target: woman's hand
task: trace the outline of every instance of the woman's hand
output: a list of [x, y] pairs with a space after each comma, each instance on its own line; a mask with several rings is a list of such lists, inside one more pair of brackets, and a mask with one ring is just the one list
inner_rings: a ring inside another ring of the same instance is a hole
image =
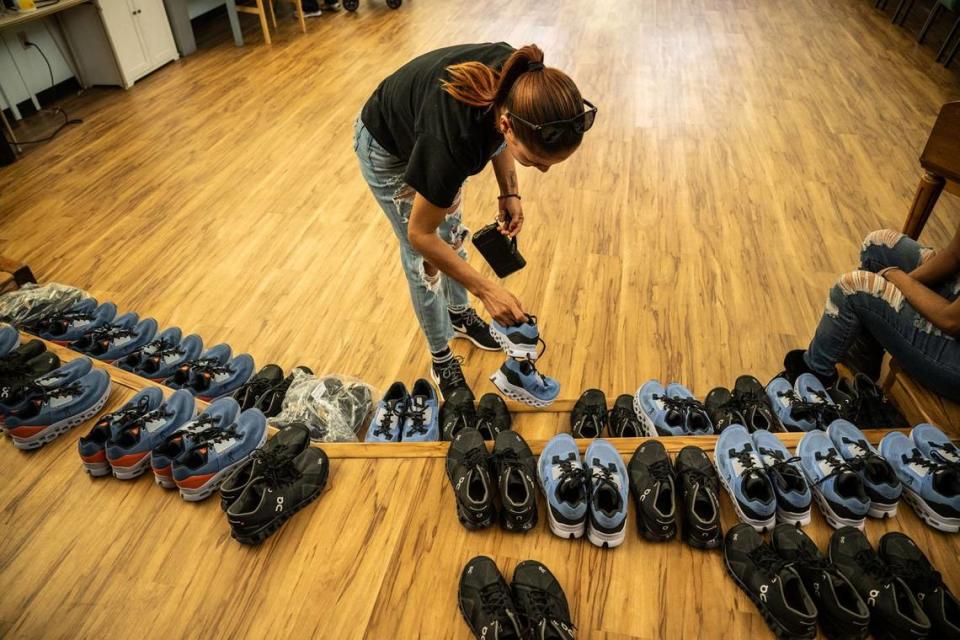
[[478, 295], [490, 315], [503, 326], [514, 326], [527, 320], [527, 314], [523, 311], [520, 301], [508, 290], [496, 282], [488, 281], [483, 290]]
[[524, 219], [521, 200], [516, 197], [506, 197], [498, 200], [499, 210], [499, 219], [502, 224], [500, 232], [508, 237], [513, 238], [519, 233], [523, 225]]

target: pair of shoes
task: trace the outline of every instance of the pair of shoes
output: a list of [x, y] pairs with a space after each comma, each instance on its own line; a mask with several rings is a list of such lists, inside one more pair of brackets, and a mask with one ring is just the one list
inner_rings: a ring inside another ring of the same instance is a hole
[[841, 417], [865, 429], [884, 428], [905, 428], [909, 426], [905, 418], [887, 399], [880, 388], [866, 375], [859, 373], [851, 381], [845, 378], [839, 378], [828, 390], [830, 397], [837, 405]]
[[[828, 557], [855, 588], [870, 610], [870, 629], [876, 638], [926, 638], [932, 630], [931, 619], [924, 609], [932, 611], [939, 624], [932, 638], [960, 637], [955, 617], [952, 624], [945, 618], [943, 605], [952, 606], [954, 616], [957, 612], [957, 603], [925, 556], [908, 537], [900, 533], [888, 533], [881, 538], [879, 555], [861, 530], [853, 527], [843, 527], [834, 532], [829, 542]], [[931, 596], [931, 603], [925, 603], [926, 596]], [[923, 601], [918, 601], [918, 595], [924, 596]]]
[[19, 332], [10, 325], [3, 325], [0, 336], [4, 342], [3, 349], [4, 354], [0, 359], [0, 426], [6, 415], [22, 405], [25, 400], [25, 394], [31, 387], [36, 379], [60, 367], [62, 363], [57, 355], [47, 351], [44, 342], [34, 339], [22, 344], [19, 343]]
[[110, 302], [99, 304], [96, 299], [87, 298], [78, 302], [64, 312], [48, 316], [27, 328], [29, 332], [51, 342], [64, 346], [82, 337], [87, 333], [112, 321], [116, 318], [117, 306]]
[[[656, 440], [643, 443], [635, 451], [628, 465], [630, 485], [635, 507], [638, 532], [646, 539], [652, 541], [667, 541], [676, 537], [678, 520], [682, 521], [685, 541], [694, 548], [709, 549], [719, 547], [721, 540], [720, 512], [716, 471], [702, 449], [694, 446], [684, 447], [677, 456], [675, 468], [662, 444]], [[681, 515], [677, 513], [678, 491], [683, 510]]]
[[200, 336], [193, 334], [183, 337], [180, 327], [169, 327], [143, 346], [115, 362], [118, 367], [154, 381], [160, 382], [174, 374], [181, 364], [197, 359], [203, 349], [203, 342]]
[[810, 523], [811, 490], [798, 461], [776, 436], [768, 431], [760, 430], [751, 434], [743, 425], [733, 424], [722, 430], [715, 446], [714, 458], [719, 478], [729, 495], [739, 519], [760, 532], [772, 529], [777, 519], [790, 524], [802, 526]]
[[477, 429], [484, 440], [494, 440], [498, 434], [512, 428], [512, 418], [506, 405], [501, 397], [493, 393], [484, 394], [475, 406], [473, 394], [467, 389], [458, 389], [447, 398], [440, 409], [440, 420], [442, 439], [449, 442], [463, 429], [472, 428]]
[[282, 429], [229, 474], [220, 487], [221, 507], [226, 513], [232, 536], [242, 544], [257, 545], [274, 533], [293, 515], [319, 497], [326, 485], [329, 475], [329, 459], [323, 450], [310, 446], [310, 429], [302, 423], [294, 423]]
[[878, 518], [893, 517], [896, 513], [902, 486], [891, 466], [867, 440], [865, 435], [851, 423], [839, 418], [831, 423], [826, 432], [812, 431], [804, 435], [797, 447], [800, 463], [813, 490], [814, 496], [827, 522], [836, 529], [847, 525], [863, 529], [865, 516]]
[[759, 430], [772, 431], [783, 431], [782, 426], [774, 413], [762, 384], [754, 376], [742, 375], [737, 378], [732, 391], [723, 387], [718, 387], [710, 391], [706, 397], [705, 404], [709, 416], [718, 434], [730, 424], [739, 424], [744, 426], [751, 432]]
[[586, 534], [591, 543], [599, 547], [612, 548], [620, 545], [624, 540], [628, 506], [628, 476], [626, 468], [616, 448], [606, 440], [596, 439], [589, 445], [582, 461], [575, 441], [570, 434], [560, 433], [547, 443], [538, 461], [538, 476], [541, 488], [548, 502], [548, 521], [553, 534], [563, 538], [579, 538]]
[[881, 440], [879, 452], [890, 464], [905, 489], [903, 497], [916, 513], [918, 517], [932, 527], [941, 531], [954, 532], [960, 531], [960, 451], [942, 431], [933, 425], [922, 423], [912, 429], [909, 437], [899, 432], [890, 433]]
[[[520, 435], [510, 430], [501, 431], [495, 438], [492, 456], [488, 453], [483, 437], [477, 429], [468, 428], [460, 431], [450, 444], [446, 459], [446, 471], [454, 492], [459, 520], [464, 527], [473, 530], [491, 526], [499, 513], [501, 526], [508, 531], [527, 532], [536, 526], [538, 515], [534, 477], [536, 473], [535, 459], [529, 447]], [[500, 503], [500, 510], [495, 502], [498, 495]]]
[[5, 428], [15, 447], [24, 450], [36, 449], [53, 440], [70, 429], [95, 416], [105, 405], [110, 393], [111, 382], [108, 372], [93, 368], [92, 363], [88, 358], [79, 358], [40, 377], [23, 390], [22, 399], [5, 417]]
[[634, 410], [633, 396], [625, 394], [618, 396], [612, 409], [608, 411], [606, 397], [602, 390], [596, 389], [585, 390], [576, 402], [571, 413], [571, 432], [574, 438], [598, 438], [608, 427], [611, 437], [639, 437], [646, 434], [645, 428]]
[[[539, 372], [535, 363], [546, 352], [546, 344], [540, 336], [536, 318], [529, 315], [527, 321], [513, 327], [505, 327], [494, 320], [490, 326], [490, 334], [507, 355], [506, 362], [489, 378], [501, 393], [510, 399], [536, 407], [547, 407], [559, 396], [560, 386], [558, 381]], [[543, 349], [537, 350], [542, 343]]]
[[830, 397], [821, 381], [813, 374], [805, 373], [798, 376], [792, 385], [785, 377], [776, 377], [767, 384], [766, 393], [776, 416], [787, 431], [797, 432], [818, 429], [823, 430], [834, 420], [840, 417], [839, 408]]
[[112, 474], [119, 479], [127, 480], [137, 478], [149, 468], [152, 450], [169, 435], [195, 416], [195, 399], [189, 392], [182, 390], [175, 392], [165, 401], [161, 389], [150, 387], [139, 392], [118, 410], [101, 416], [87, 434], [78, 440], [78, 451], [85, 470], [92, 476], [97, 477]]
[[425, 442], [438, 440], [440, 434], [438, 413], [439, 409], [437, 395], [429, 381], [421, 378], [415, 381], [410, 393], [402, 382], [394, 382], [378, 404], [365, 437], [365, 442]]
[[151, 466], [157, 483], [166, 488], [178, 488], [182, 498], [187, 501], [201, 501], [217, 490], [224, 479], [266, 440], [266, 418], [258, 409], [251, 409], [241, 412], [239, 405], [233, 398], [225, 397], [212, 402], [206, 410], [159, 441], [151, 453]]
[[536, 561], [528, 560], [519, 563], [514, 570], [512, 582], [509, 586], [492, 559], [484, 556], [477, 556], [470, 560], [463, 569], [458, 587], [458, 607], [474, 637], [479, 640], [520, 640], [526, 638], [535, 638], [539, 640], [575, 640], [574, 631], [565, 594], [559, 582], [546, 566]]
[[459, 313], [449, 312], [450, 319], [454, 330], [454, 339], [464, 339], [469, 341], [475, 346], [483, 350], [492, 351], [501, 351], [501, 346], [492, 334], [490, 325], [481, 319], [473, 308], [468, 307], [465, 311]]
[[714, 427], [704, 405], [686, 388], [678, 383], [669, 383], [666, 388], [655, 378], [646, 382], [637, 390], [633, 400], [635, 411], [646, 426], [646, 436], [699, 435], [714, 434]]
[[302, 376], [313, 376], [313, 372], [309, 367], [302, 365], [295, 367], [291, 373], [284, 377], [282, 368], [276, 365], [267, 365], [240, 387], [233, 395], [241, 406], [241, 410], [256, 408], [262, 411], [267, 418], [273, 418], [279, 415], [283, 408], [283, 403], [288, 390], [298, 374]]
[[197, 359], [181, 363], [173, 374], [164, 381], [165, 385], [175, 389], [186, 389], [202, 400], [208, 402], [231, 394], [249, 380], [255, 369], [254, 359], [248, 354], [241, 354], [232, 358], [232, 348], [226, 344], [218, 344], [203, 352]]
[[462, 366], [463, 358], [457, 355], [442, 363], [432, 363], [431, 368], [431, 378], [437, 386], [440, 399], [445, 399], [451, 396], [456, 390], [462, 390], [471, 391], [463, 374]]
[[151, 341], [157, 333], [158, 325], [156, 320], [152, 318], [140, 319], [134, 311], [115, 317], [112, 321], [96, 326], [85, 333], [79, 338], [69, 343], [71, 349], [106, 362], [112, 362], [124, 358]]

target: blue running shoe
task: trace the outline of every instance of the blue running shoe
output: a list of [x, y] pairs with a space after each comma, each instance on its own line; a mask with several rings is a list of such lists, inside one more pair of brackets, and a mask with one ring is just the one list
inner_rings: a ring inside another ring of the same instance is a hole
[[205, 411], [192, 420], [160, 440], [151, 453], [151, 466], [157, 484], [164, 488], [171, 489], [176, 487], [172, 474], [172, 464], [175, 459], [193, 448], [198, 434], [213, 428], [227, 428], [235, 422], [240, 412], [240, 405], [232, 398], [227, 397], [218, 400], [210, 404]]
[[53, 440], [61, 434], [93, 417], [103, 408], [110, 394], [110, 377], [105, 371], [97, 369], [76, 380], [45, 391], [42, 396], [36, 397], [23, 409], [6, 418], [6, 429], [16, 448], [24, 450], [36, 449]]
[[231, 394], [247, 382], [254, 373], [255, 367], [253, 358], [248, 354], [240, 354], [222, 365], [210, 365], [199, 368], [195, 366], [191, 373], [191, 381], [186, 388], [193, 391], [200, 400], [208, 401]]
[[750, 434], [755, 448], [763, 463], [777, 499], [777, 518], [780, 522], [798, 526], [807, 526], [811, 520], [811, 510], [812, 494], [802, 468], [799, 464], [799, 457], [793, 456], [780, 439], [767, 430], [758, 430]]
[[[793, 386], [786, 378], [780, 377], [775, 378], [766, 386], [766, 392], [775, 413], [787, 431], [796, 432], [807, 432], [816, 429], [823, 429], [838, 415], [833, 415], [829, 409], [835, 405], [825, 403], [814, 392], [823, 388], [814, 375], [802, 374]], [[801, 393], [801, 385], [806, 393]]]
[[914, 510], [919, 518], [937, 530], [954, 533], [960, 531], [960, 470], [956, 464], [943, 462], [927, 457], [911, 438], [899, 432], [893, 432], [885, 436], [880, 443], [880, 454], [890, 463], [904, 487], [903, 497]]
[[0, 400], [0, 424], [5, 416], [26, 409], [32, 399], [41, 396], [47, 391], [54, 389], [74, 381], [88, 374], [92, 369], [92, 361], [87, 358], [78, 358], [37, 378], [31, 383], [23, 386], [9, 387], [2, 387], [5, 394]]
[[190, 334], [182, 339], [179, 344], [167, 345], [159, 345], [145, 353], [141, 362], [135, 370], [137, 374], [157, 382], [162, 382], [169, 377], [176, 374], [182, 364], [197, 359], [203, 350], [203, 342], [201, 336], [194, 334]]
[[732, 424], [723, 430], [717, 440], [714, 452], [714, 463], [717, 469], [719, 478], [729, 495], [739, 519], [761, 533], [772, 529], [775, 524], [777, 512], [777, 504], [776, 495], [770, 479], [764, 469], [764, 464], [746, 427], [738, 424]]
[[495, 320], [491, 321], [489, 330], [492, 337], [509, 357], [524, 360], [536, 360], [542, 353], [538, 354], [538, 345], [541, 341], [536, 318], [528, 315], [528, 321], [515, 326], [505, 327]]
[[19, 333], [17, 329], [10, 324], [0, 323], [0, 358], [4, 357], [16, 348], [19, 344]]
[[818, 430], [805, 433], [797, 448], [797, 454], [800, 458], [802, 466], [813, 491], [814, 497], [829, 525], [837, 529], [847, 526], [851, 526], [863, 530], [864, 520], [870, 508], [870, 500], [866, 493], [861, 477], [843, 458], [827, 434]]
[[538, 460], [538, 475], [539, 483], [548, 503], [548, 520], [551, 531], [557, 536], [567, 539], [581, 538], [585, 533], [588, 508], [588, 495], [586, 475], [575, 440], [567, 433], [560, 433], [552, 438], [545, 446]]
[[915, 426], [910, 433], [910, 437], [923, 456], [944, 464], [960, 464], [960, 450], [943, 431], [930, 423], [922, 423]]
[[194, 418], [195, 412], [195, 398], [186, 390], [178, 390], [158, 406], [146, 413], [141, 414], [117, 431], [106, 444], [106, 458], [114, 477], [123, 480], [132, 479], [140, 476], [149, 468], [152, 450], [166, 440], [168, 436]]
[[105, 332], [96, 329], [93, 333], [99, 333], [98, 337], [83, 351], [87, 354], [103, 361], [111, 363], [132, 353], [148, 343], [155, 337], [158, 328], [157, 321], [152, 318], [147, 318], [130, 327], [114, 327]]
[[36, 333], [42, 338], [63, 346], [81, 338], [86, 334], [95, 329], [106, 325], [115, 319], [117, 312], [116, 306], [109, 301], [99, 305], [95, 299], [89, 298], [79, 302], [70, 309], [63, 313], [47, 319], [38, 324]]
[[108, 475], [111, 469], [106, 456], [106, 446], [109, 439], [118, 435], [121, 430], [138, 418], [160, 406], [163, 401], [163, 395], [161, 389], [150, 387], [139, 392], [119, 409], [113, 412], [102, 415], [87, 434], [78, 439], [78, 451], [84, 468], [91, 476], [98, 477]]
[[798, 376], [794, 384], [795, 391], [799, 394], [802, 400], [816, 408], [817, 428], [824, 431], [829, 424], [841, 417], [839, 407], [833, 400], [824, 386], [818, 378], [811, 373], [805, 373]]
[[404, 418], [410, 398], [405, 385], [398, 381], [392, 384], [377, 406], [365, 437], [365, 442], [396, 442], [400, 441], [404, 425]]
[[108, 337], [112, 331], [120, 329], [133, 329], [139, 321], [139, 315], [135, 312], [128, 312], [119, 316], [115, 316], [113, 320], [91, 328], [84, 332], [82, 336], [70, 342], [66, 345], [75, 351], [84, 353], [89, 349], [93, 348], [96, 343], [101, 340]]
[[636, 392], [633, 399], [634, 409], [644, 425], [645, 431], [644, 436], [651, 437], [658, 435], [667, 436], [683, 434], [684, 424], [684, 414], [666, 403], [668, 398], [666, 390], [658, 380], [652, 379], [643, 384]]
[[671, 383], [666, 386], [667, 405], [674, 407], [682, 413], [684, 422], [683, 430], [685, 435], [714, 435], [714, 427], [703, 403], [698, 400], [687, 388], [678, 383]]
[[560, 384], [554, 379], [538, 372], [533, 362], [528, 360], [519, 361], [509, 356], [499, 370], [492, 375], [490, 379], [502, 394], [514, 400], [536, 407], [547, 407], [559, 396]]
[[217, 366], [226, 364], [231, 359], [232, 349], [228, 344], [222, 343], [211, 347], [192, 360], [187, 360], [179, 364], [174, 373], [163, 381], [166, 386], [175, 389], [186, 388], [191, 381], [193, 369], [200, 370], [210, 366]]
[[403, 424], [402, 441], [407, 442], [423, 442], [439, 440], [439, 423], [438, 418], [439, 406], [436, 393], [430, 382], [424, 379], [418, 379], [414, 384], [406, 408]]
[[851, 423], [842, 419], [837, 419], [830, 424], [826, 432], [836, 448], [849, 465], [860, 474], [866, 493], [870, 500], [869, 516], [876, 518], [892, 517], [896, 515], [898, 502], [902, 492], [902, 485], [891, 466], [867, 440], [863, 432]]
[[604, 548], [615, 548], [624, 542], [628, 507], [628, 476], [626, 467], [618, 451], [609, 441], [599, 438], [591, 442], [584, 455], [584, 467], [588, 478], [590, 515], [588, 520], [587, 535], [590, 542], [596, 546]]
[[172, 473], [182, 498], [187, 501], [200, 501], [212, 494], [235, 467], [241, 464], [266, 441], [266, 417], [259, 409], [250, 409], [241, 413], [234, 424], [224, 427], [212, 427], [196, 434], [194, 447], [173, 461]]
[[[148, 378], [163, 378], [173, 374], [177, 365], [185, 359], [181, 359], [171, 366], [166, 361], [171, 356], [176, 355], [182, 340], [182, 330], [178, 327], [171, 327], [156, 335], [152, 340], [135, 351], [117, 360], [114, 364], [122, 369], [133, 372]], [[147, 362], [153, 359], [153, 375], [146, 375], [141, 370]], [[156, 372], [161, 365], [165, 368], [164, 375], [157, 375]], [[194, 357], [199, 356], [199, 352]]]

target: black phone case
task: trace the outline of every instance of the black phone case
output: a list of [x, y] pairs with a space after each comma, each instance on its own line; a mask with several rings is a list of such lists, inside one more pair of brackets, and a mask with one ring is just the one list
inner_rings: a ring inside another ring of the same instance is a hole
[[501, 234], [497, 223], [492, 223], [478, 230], [473, 236], [472, 242], [483, 257], [491, 266], [498, 277], [503, 278], [525, 267], [526, 261], [518, 250], [516, 238], [509, 238]]

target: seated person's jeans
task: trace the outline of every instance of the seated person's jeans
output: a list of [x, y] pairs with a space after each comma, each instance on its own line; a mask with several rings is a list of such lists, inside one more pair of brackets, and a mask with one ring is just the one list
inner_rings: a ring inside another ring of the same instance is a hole
[[[875, 273], [882, 269], [893, 265], [908, 273], [934, 254], [932, 250], [896, 231], [881, 230], [868, 234], [861, 247], [861, 269], [842, 275], [830, 291], [822, 318], [805, 355], [806, 364], [818, 374], [828, 376], [834, 373], [836, 364], [845, 358], [856, 342], [868, 334], [896, 359], [909, 375], [929, 389], [952, 400], [960, 402], [960, 341], [940, 331], [914, 309], [896, 286]], [[931, 288], [944, 298], [953, 301], [960, 295], [960, 273]]]

